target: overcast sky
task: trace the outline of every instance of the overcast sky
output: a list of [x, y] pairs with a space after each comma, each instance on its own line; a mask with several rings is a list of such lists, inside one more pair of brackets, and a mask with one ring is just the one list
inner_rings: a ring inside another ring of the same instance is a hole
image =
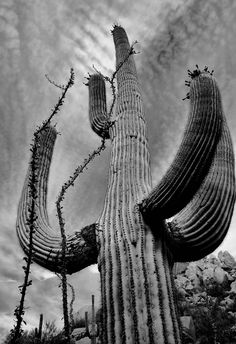
[[[115, 63], [113, 43], [110, 31], [112, 24], [119, 23], [126, 29], [131, 43], [138, 39], [136, 60], [142, 88], [146, 114], [154, 185], [158, 182], [173, 158], [181, 138], [188, 111], [188, 102], [180, 100], [187, 94], [184, 85], [188, 68], [194, 68], [196, 63], [213, 68], [221, 90], [225, 112], [231, 129], [234, 145], [236, 145], [236, 61], [236, 3], [232, 0], [180, 0], [176, 1], [136, 0], [125, 1], [97, 0], [0, 0], [0, 164], [0, 217], [1, 221], [0, 246], [0, 337], [13, 326], [13, 310], [20, 301], [17, 286], [22, 283], [22, 253], [17, 240], [15, 229], [17, 207], [29, 158], [29, 146], [34, 128], [46, 118], [61, 93], [46, 80], [45, 73], [58, 83], [66, 83], [71, 66], [75, 69], [75, 85], [69, 92], [62, 110], [56, 119], [61, 135], [57, 140], [50, 176], [48, 208], [52, 225], [57, 226], [55, 214], [55, 200], [61, 185], [76, 167], [101, 142], [90, 128], [88, 118], [88, 90], [83, 84], [87, 72], [91, 73], [93, 64], [104, 74], [111, 75]], [[67, 193], [65, 205], [65, 214], [68, 232], [96, 221], [102, 209], [106, 188], [109, 160], [109, 144], [106, 150], [90, 167], [73, 189]], [[45, 320], [55, 320], [59, 327], [62, 319], [61, 298], [57, 277], [34, 264], [32, 268], [33, 285], [28, 289], [26, 319], [28, 326], [37, 326], [40, 312], [44, 314]], [[90, 302], [92, 292], [95, 296], [99, 304], [99, 275], [93, 266], [68, 278], [76, 289], [75, 311]], [[228, 235], [219, 249], [226, 250], [236, 256], [236, 218], [235, 214]]]

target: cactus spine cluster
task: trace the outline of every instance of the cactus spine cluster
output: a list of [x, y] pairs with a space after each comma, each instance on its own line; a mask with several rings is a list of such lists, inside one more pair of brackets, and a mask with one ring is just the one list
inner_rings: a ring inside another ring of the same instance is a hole
[[[115, 120], [110, 123], [106, 107], [105, 79], [99, 74], [93, 75], [88, 79], [89, 95], [89, 116], [92, 129], [103, 138], [110, 139], [112, 144], [108, 186], [103, 211], [97, 222], [67, 237], [66, 263], [67, 273], [73, 273], [97, 262], [101, 277], [102, 319], [102, 334], [101, 343], [106, 344], [176, 344], [181, 343], [181, 330], [176, 303], [171, 269], [174, 261], [187, 261], [201, 258], [216, 248], [222, 241], [229, 227], [235, 200], [234, 160], [231, 140], [223, 112], [219, 90], [216, 81], [208, 70], [190, 72], [190, 108], [189, 119], [180, 148], [169, 170], [156, 188], [152, 186], [149, 154], [146, 136], [145, 120], [141, 92], [133, 56], [126, 57], [130, 47], [125, 30], [121, 27], [115, 26], [112, 32], [116, 51], [117, 77], [118, 89]], [[56, 132], [53, 127], [48, 126], [48, 130], [41, 134], [39, 180], [37, 185], [39, 197], [38, 206], [37, 231], [34, 235], [34, 260], [48, 269], [61, 272], [61, 238], [49, 225], [46, 207], [47, 181]], [[19, 206], [17, 224], [17, 233], [23, 248], [27, 253], [28, 241], [27, 214], [28, 184], [26, 180]], [[172, 221], [165, 221], [172, 216]]]

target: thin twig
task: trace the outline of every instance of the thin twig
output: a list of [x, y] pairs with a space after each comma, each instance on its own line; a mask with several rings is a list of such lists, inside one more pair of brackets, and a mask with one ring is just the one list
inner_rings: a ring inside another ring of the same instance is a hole
[[55, 82], [56, 81], [51, 80], [47, 74], [45, 74], [46, 79], [50, 82], [48, 83], [50, 83], [54, 86], [62, 90], [65, 90], [66, 86], [64, 85], [60, 85]]

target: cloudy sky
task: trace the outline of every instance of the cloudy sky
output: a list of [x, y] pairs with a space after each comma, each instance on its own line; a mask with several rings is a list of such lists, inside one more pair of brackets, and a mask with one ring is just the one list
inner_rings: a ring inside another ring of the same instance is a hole
[[[236, 3], [232, 0], [176, 0], [162, 1], [150, 0], [146, 2], [142, 0], [100, 0], [0, 0], [0, 162], [0, 217], [1, 221], [0, 240], [0, 340], [13, 325], [13, 312], [19, 301], [18, 285], [22, 283], [22, 253], [17, 240], [15, 229], [17, 206], [29, 158], [29, 146], [34, 128], [46, 118], [60, 95], [58, 89], [49, 84], [45, 77], [45, 73], [58, 83], [64, 83], [68, 79], [70, 67], [74, 68], [76, 77], [74, 86], [69, 92], [63, 108], [56, 119], [61, 135], [57, 140], [50, 176], [48, 207], [51, 223], [57, 227], [55, 200], [61, 185], [75, 168], [101, 141], [91, 130], [88, 119], [88, 90], [83, 84], [85, 75], [92, 70], [93, 63], [103, 74], [111, 75], [114, 68], [114, 50], [110, 30], [113, 23], [119, 23], [126, 29], [131, 42], [138, 40], [136, 60], [143, 92], [146, 112], [154, 184], [158, 182], [172, 160], [180, 141], [187, 115], [188, 103], [181, 100], [187, 94], [184, 85], [187, 69], [194, 67], [196, 63], [203, 67], [207, 65], [214, 70], [222, 92], [224, 108], [236, 147], [236, 61]], [[106, 188], [109, 160], [109, 144], [103, 155], [92, 164], [73, 189], [68, 192], [65, 204], [65, 214], [68, 232], [96, 221], [101, 211]], [[28, 289], [26, 319], [28, 326], [37, 326], [40, 312], [44, 314], [45, 320], [55, 320], [59, 327], [62, 319], [61, 297], [57, 277], [34, 264], [32, 268], [33, 285]], [[74, 286], [76, 293], [75, 311], [90, 302], [91, 294], [95, 294], [99, 305], [99, 276], [95, 266], [71, 276], [69, 280]], [[234, 215], [228, 235], [218, 251], [226, 249], [236, 257], [236, 215]]]

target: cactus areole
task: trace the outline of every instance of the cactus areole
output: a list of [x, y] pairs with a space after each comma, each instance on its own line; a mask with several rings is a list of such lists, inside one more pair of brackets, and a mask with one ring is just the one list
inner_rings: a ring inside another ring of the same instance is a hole
[[[101, 343], [106, 344], [174, 344], [181, 343], [181, 331], [171, 270], [173, 262], [197, 260], [212, 252], [223, 240], [228, 230], [235, 202], [234, 160], [232, 143], [222, 108], [220, 92], [213, 76], [206, 68], [202, 71], [197, 68], [190, 76], [190, 90], [187, 96], [190, 100], [189, 117], [180, 147], [173, 162], [165, 175], [157, 186], [152, 186], [149, 155], [142, 98], [133, 55], [126, 59], [130, 47], [125, 30], [119, 26], [115, 26], [112, 32], [116, 51], [117, 79], [118, 89], [115, 120], [109, 123], [106, 104], [105, 82], [100, 74], [91, 75], [88, 81], [89, 95], [89, 116], [92, 129], [100, 136], [111, 140], [112, 145], [108, 185], [103, 211], [97, 222], [67, 236], [66, 265], [68, 274], [77, 272], [94, 263], [98, 263], [101, 279], [102, 319], [102, 334]], [[38, 196], [38, 216], [36, 220], [37, 230], [34, 234], [34, 260], [47, 269], [60, 272], [61, 266], [61, 237], [49, 224], [46, 206], [47, 183], [51, 158], [57, 131], [49, 125], [41, 134], [39, 149]], [[23, 249], [28, 253], [27, 205], [30, 201], [27, 176], [19, 205], [17, 224], [17, 233]]]

